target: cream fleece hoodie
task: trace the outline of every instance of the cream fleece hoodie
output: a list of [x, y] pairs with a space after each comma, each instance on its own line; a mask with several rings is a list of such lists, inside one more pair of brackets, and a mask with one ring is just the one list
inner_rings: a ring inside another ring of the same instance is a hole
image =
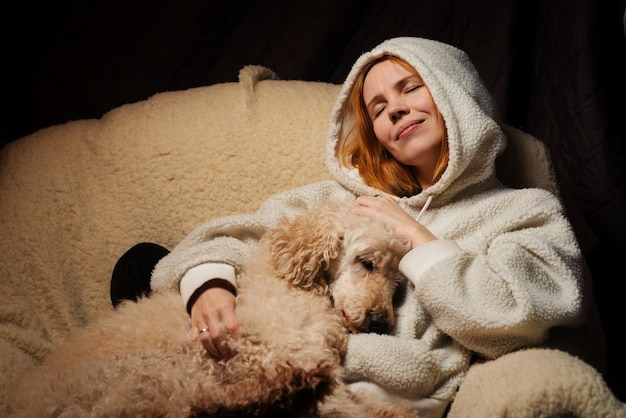
[[212, 220], [197, 228], [155, 267], [152, 282], [153, 289], [180, 288], [185, 301], [208, 278], [223, 278], [236, 285], [236, 277], [243, 259], [264, 232], [275, 224], [280, 217], [300, 214], [319, 202], [382, 193], [362, 182], [355, 170], [342, 166], [337, 156], [342, 120], [341, 110], [358, 70], [372, 58], [387, 53], [399, 56], [415, 67], [428, 87], [446, 123], [450, 152], [449, 166], [433, 186], [414, 196], [399, 199], [399, 205], [416, 218], [429, 199], [431, 203], [419, 220], [439, 239], [411, 250], [401, 261], [400, 270], [410, 281], [409, 291], [399, 311], [395, 335], [360, 334], [351, 336], [345, 364], [348, 380], [359, 386], [373, 384], [374, 390], [383, 396], [418, 400], [428, 398], [435, 402], [436, 417], [453, 397], [473, 358], [495, 358], [513, 350], [536, 345], [562, 346], [553, 334], [565, 339], [586, 321], [587, 307], [583, 290], [582, 258], [571, 227], [557, 197], [541, 189], [507, 189], [495, 178], [495, 159], [506, 145], [506, 139], [496, 120], [493, 101], [465, 53], [449, 45], [420, 38], [395, 38], [385, 42], [359, 58], [344, 83], [330, 118], [327, 145], [327, 166], [335, 181], [324, 181], [281, 193], [267, 200], [255, 214], [234, 216]]

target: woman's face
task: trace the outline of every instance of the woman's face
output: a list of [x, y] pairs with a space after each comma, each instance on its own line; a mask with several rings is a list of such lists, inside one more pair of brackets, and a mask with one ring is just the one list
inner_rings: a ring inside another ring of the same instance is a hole
[[401, 163], [415, 167], [418, 177], [426, 178], [433, 173], [438, 160], [444, 135], [444, 129], [438, 118], [438, 113], [429, 91], [421, 79], [397, 63], [390, 61], [382, 61], [372, 67], [364, 80], [363, 97], [369, 117], [372, 121], [375, 135], [384, 148]]

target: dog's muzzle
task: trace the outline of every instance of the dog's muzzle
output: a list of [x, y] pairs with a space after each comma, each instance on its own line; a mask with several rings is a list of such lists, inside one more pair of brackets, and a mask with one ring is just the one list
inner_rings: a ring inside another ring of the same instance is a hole
[[366, 332], [380, 334], [388, 334], [390, 331], [390, 324], [388, 319], [386, 315], [382, 315], [376, 312], [369, 312], [367, 316], [366, 325]]

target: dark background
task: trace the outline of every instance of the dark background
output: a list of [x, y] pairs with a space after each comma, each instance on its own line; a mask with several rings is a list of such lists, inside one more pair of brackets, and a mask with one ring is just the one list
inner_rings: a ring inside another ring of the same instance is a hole
[[114, 107], [148, 98], [155, 93], [237, 81], [238, 70], [247, 64], [263, 65], [275, 71], [280, 78], [342, 83], [354, 59], [386, 38], [398, 36], [422, 36], [456, 45], [468, 53], [498, 104], [505, 122], [541, 138], [551, 152], [558, 180], [597, 237], [599, 243], [586, 255], [594, 277], [594, 287], [608, 341], [609, 361], [605, 377], [617, 396], [626, 402], [626, 344], [621, 341], [626, 328], [626, 303], [620, 291], [624, 286], [626, 251], [625, 145], [626, 39], [624, 32], [625, 0], [465, 0], [375, 1], [358, 0], [276, 1], [132, 1], [42, 1], [14, 3], [10, 11], [4, 10], [1, 18], [2, 42], [0, 130], [0, 146], [42, 128], [72, 120], [99, 117]]

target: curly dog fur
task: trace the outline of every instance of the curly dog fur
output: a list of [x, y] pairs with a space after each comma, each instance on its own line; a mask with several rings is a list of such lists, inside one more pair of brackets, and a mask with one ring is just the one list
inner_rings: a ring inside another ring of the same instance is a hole
[[78, 332], [44, 360], [42, 364], [26, 372], [15, 384], [10, 396], [9, 409], [13, 417], [124, 417], [177, 417], [237, 413], [291, 417], [392, 417], [417, 416], [402, 405], [383, 404], [349, 392], [342, 381], [341, 357], [346, 351], [348, 332], [387, 332], [393, 328], [394, 316], [392, 298], [403, 282], [397, 267], [400, 258], [409, 248], [394, 238], [385, 227], [351, 214], [345, 205], [325, 205], [291, 220], [285, 219], [265, 235], [239, 276], [237, 313], [244, 339], [230, 342], [236, 354], [230, 359], [218, 361], [210, 357], [200, 344], [192, 342], [188, 335], [190, 320], [177, 293], [155, 293], [151, 297], [125, 303]]

